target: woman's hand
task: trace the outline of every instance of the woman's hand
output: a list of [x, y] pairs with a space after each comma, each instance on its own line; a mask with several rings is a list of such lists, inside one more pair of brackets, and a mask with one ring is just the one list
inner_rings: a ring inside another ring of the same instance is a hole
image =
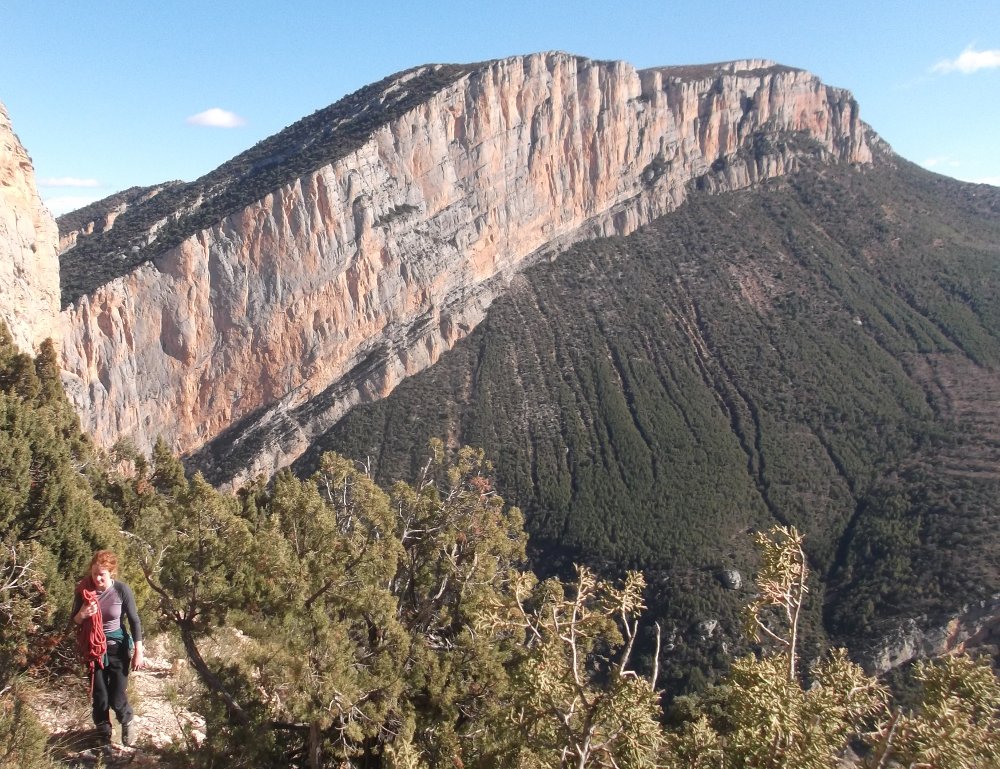
[[78, 625], [83, 623], [87, 619], [95, 615], [98, 611], [98, 605], [96, 601], [92, 601], [82, 606], [78, 613], [74, 616], [74, 620]]
[[140, 641], [135, 643], [135, 645], [131, 662], [131, 666], [132, 670], [139, 670], [145, 666], [145, 662], [143, 642]]

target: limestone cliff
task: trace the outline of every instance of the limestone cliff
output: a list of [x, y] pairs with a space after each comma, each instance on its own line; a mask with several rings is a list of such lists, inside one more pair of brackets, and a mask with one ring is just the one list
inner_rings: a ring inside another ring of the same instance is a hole
[[[802, 158], [865, 164], [872, 159], [869, 133], [849, 92], [826, 86], [806, 72], [759, 61], [638, 71], [623, 62], [599, 62], [552, 52], [472, 66], [415, 105], [374, 126], [343, 156], [279, 185], [252, 203], [206, 224], [141, 266], [77, 297], [61, 314], [65, 381], [87, 431], [103, 444], [128, 436], [144, 451], [159, 434], [179, 452], [198, 452], [197, 461], [218, 482], [285, 467], [352, 405], [386, 395], [403, 378], [431, 364], [479, 322], [493, 299], [517, 271], [581, 238], [626, 233], [681, 204], [691, 183], [710, 189], [736, 189], [793, 170]], [[361, 112], [402, 97], [420, 70], [389, 80]], [[307, 142], [286, 152], [304, 152]]]
[[977, 650], [995, 657], [1000, 647], [1000, 596], [995, 595], [988, 599], [965, 605], [955, 614], [930, 618], [924, 616], [908, 619], [880, 641], [862, 654], [862, 663], [869, 672], [880, 675], [916, 659], [931, 658]]
[[57, 255], [58, 235], [55, 221], [43, 204], [37, 192], [31, 160], [15, 134], [5, 107], [0, 103], [0, 298], [0, 318], [7, 324], [17, 345], [26, 352], [33, 352], [45, 338], [57, 336], [59, 307], [59, 276]]

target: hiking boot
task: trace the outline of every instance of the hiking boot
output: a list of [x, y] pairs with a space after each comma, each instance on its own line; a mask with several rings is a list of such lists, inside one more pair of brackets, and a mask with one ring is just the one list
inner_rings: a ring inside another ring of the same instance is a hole
[[122, 725], [122, 744], [127, 747], [133, 746], [136, 741], [138, 734], [138, 727], [135, 718]]
[[112, 737], [112, 726], [110, 722], [106, 722], [96, 725], [96, 731], [99, 743], [104, 744], [110, 744]]

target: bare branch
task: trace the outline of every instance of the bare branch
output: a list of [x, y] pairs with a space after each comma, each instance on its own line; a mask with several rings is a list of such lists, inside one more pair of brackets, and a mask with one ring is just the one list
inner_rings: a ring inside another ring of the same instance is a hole
[[651, 681], [651, 687], [653, 691], [656, 691], [659, 669], [659, 664], [661, 649], [661, 627], [659, 622], [655, 622], [656, 632], [656, 644], [653, 671]]

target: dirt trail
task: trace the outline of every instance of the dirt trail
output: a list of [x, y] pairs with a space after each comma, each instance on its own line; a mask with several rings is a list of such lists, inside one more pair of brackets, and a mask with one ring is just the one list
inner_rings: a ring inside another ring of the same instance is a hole
[[129, 765], [151, 767], [170, 767], [170, 749], [203, 740], [204, 728], [202, 718], [181, 706], [195, 687], [191, 675], [184, 662], [169, 654], [162, 639], [152, 639], [148, 645], [145, 668], [130, 674], [129, 699], [138, 720], [138, 739], [132, 748], [122, 747], [120, 726], [112, 716], [114, 727], [113, 746], [109, 755], [101, 753], [91, 717], [85, 676], [63, 678], [39, 688], [33, 703], [37, 714], [50, 733], [49, 744], [54, 759], [65, 766], [95, 766], [100, 759], [105, 766]]

